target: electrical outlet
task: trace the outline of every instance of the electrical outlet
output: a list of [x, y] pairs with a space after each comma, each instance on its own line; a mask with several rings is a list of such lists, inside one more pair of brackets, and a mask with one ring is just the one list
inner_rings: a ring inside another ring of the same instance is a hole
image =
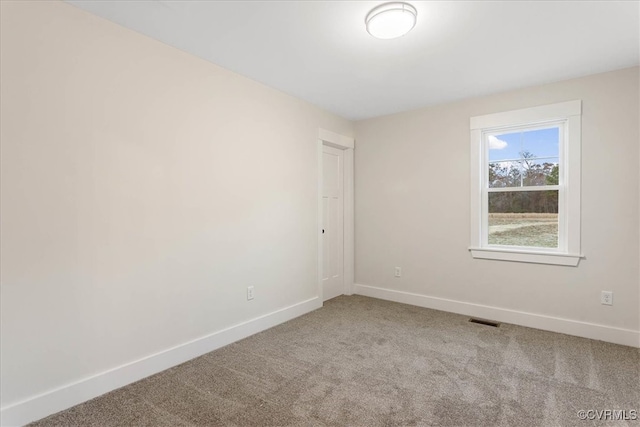
[[613, 292], [609, 291], [602, 291], [601, 294], [601, 304], [606, 305], [613, 305]]
[[401, 267], [395, 267], [395, 277], [399, 278], [400, 276], [401, 278]]
[[251, 300], [254, 299], [254, 286], [249, 286], [247, 289], [247, 300]]

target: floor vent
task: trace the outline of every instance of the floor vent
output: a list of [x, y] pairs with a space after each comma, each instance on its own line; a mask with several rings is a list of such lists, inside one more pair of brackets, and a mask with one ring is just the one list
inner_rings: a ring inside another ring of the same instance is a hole
[[500, 324], [496, 322], [488, 320], [479, 319], [475, 318], [471, 318], [470, 317], [469, 322], [483, 325], [494, 327], [499, 327]]

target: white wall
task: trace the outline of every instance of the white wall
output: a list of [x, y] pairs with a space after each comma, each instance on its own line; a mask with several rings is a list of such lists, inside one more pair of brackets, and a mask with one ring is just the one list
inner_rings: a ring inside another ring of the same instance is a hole
[[[506, 320], [638, 346], [639, 315], [639, 163], [639, 100], [638, 68], [632, 68], [479, 98], [358, 122], [356, 126], [356, 284], [356, 292], [471, 314], [483, 313]], [[585, 257], [577, 268], [472, 259], [468, 251], [470, 230], [469, 117], [575, 99], [583, 100], [582, 141], [582, 250]], [[614, 291], [614, 306], [600, 305], [600, 290]], [[393, 278], [394, 266], [402, 266], [403, 278]]]
[[[319, 126], [352, 137], [352, 124], [311, 105], [60, 2], [1, 2], [2, 146], [2, 254], [1, 263], [2, 359], [1, 402], [3, 409], [37, 395], [251, 319], [317, 296], [317, 138]], [[255, 285], [256, 300], [246, 302], [246, 286]]]

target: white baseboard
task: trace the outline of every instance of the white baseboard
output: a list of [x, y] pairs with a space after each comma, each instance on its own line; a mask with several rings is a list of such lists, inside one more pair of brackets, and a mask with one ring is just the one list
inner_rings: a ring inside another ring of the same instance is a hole
[[317, 297], [299, 303], [250, 320], [197, 339], [126, 364], [41, 394], [0, 409], [0, 426], [20, 426], [68, 408], [192, 359], [219, 348], [315, 310], [323, 306], [321, 298]]
[[619, 328], [567, 319], [548, 316], [453, 300], [400, 291], [381, 288], [366, 285], [354, 284], [353, 289], [355, 294], [454, 313], [539, 329], [603, 341], [635, 347], [640, 347], [640, 331]]

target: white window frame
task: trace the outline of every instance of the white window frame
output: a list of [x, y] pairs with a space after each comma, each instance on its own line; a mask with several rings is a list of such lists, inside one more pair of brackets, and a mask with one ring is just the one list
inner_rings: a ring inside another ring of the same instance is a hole
[[[581, 100], [565, 102], [474, 117], [470, 118], [471, 150], [471, 240], [469, 250], [474, 258], [571, 266], [577, 266], [582, 257], [580, 243], [581, 217], [580, 213], [581, 153]], [[511, 128], [539, 127], [560, 124], [561, 131], [559, 159], [560, 168], [559, 185], [553, 187], [559, 191], [559, 243], [558, 248], [544, 248], [489, 245], [487, 240], [488, 232], [488, 144], [484, 135]]]

